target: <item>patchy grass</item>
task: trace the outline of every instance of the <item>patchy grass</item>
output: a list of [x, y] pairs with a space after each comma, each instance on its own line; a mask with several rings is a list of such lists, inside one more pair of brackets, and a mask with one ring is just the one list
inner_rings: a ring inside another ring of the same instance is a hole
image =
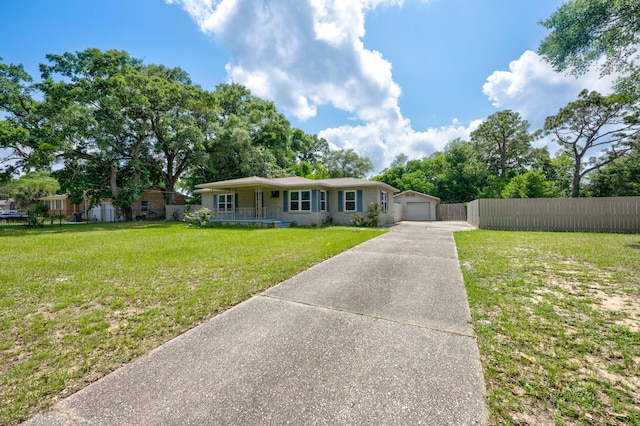
[[486, 400], [489, 408], [492, 424], [507, 425], [640, 425], [640, 235], [526, 232], [472, 231], [455, 235], [460, 260], [479, 343], [487, 390]]
[[189, 228], [182, 224], [148, 223], [78, 225], [33, 230], [17, 229], [0, 229], [0, 251], [2, 258], [0, 279], [0, 424], [14, 424], [45, 410], [57, 401], [231, 306], [325, 259], [382, 233], [376, 229], [358, 230], [337, 227], [322, 229], [259, 229]]

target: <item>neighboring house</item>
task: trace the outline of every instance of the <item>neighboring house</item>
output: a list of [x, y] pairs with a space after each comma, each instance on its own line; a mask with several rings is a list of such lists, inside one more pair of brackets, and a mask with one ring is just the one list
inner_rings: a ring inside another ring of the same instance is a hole
[[55, 195], [51, 195], [39, 198], [39, 201], [47, 207], [49, 216], [62, 215], [69, 217], [69, 216], [73, 216], [74, 213], [79, 213], [83, 211], [83, 206], [80, 204], [76, 205], [72, 204], [69, 199], [67, 194], [57, 194]]
[[[166, 189], [158, 186], [152, 186], [144, 189], [140, 200], [132, 203], [132, 211], [136, 217], [143, 219], [156, 219], [164, 217], [166, 209], [165, 198]], [[174, 191], [174, 197], [175, 205], [186, 205], [186, 197], [182, 194]]]
[[214, 211], [216, 220], [272, 220], [293, 221], [300, 225], [321, 225], [331, 220], [334, 224], [347, 225], [356, 214], [366, 217], [368, 204], [379, 204], [383, 210], [379, 217], [380, 225], [394, 223], [392, 199], [393, 194], [397, 189], [384, 183], [353, 178], [341, 178], [314, 180], [301, 177], [265, 178], [255, 176], [244, 178], [196, 185], [196, 192], [202, 195], [202, 205]]
[[[122, 220], [123, 216], [120, 208], [114, 205], [112, 199], [101, 199], [98, 204], [90, 207], [84, 203], [73, 205], [69, 199], [67, 194], [60, 194], [43, 197], [38, 199], [48, 207], [50, 216], [61, 214], [68, 217], [75, 216], [76, 212], [80, 214], [79, 219], [84, 221], [87, 220], [97, 222], [111, 222]], [[155, 186], [144, 188], [142, 193], [141, 200], [132, 203], [132, 212], [135, 219], [160, 219], [165, 217], [164, 188]], [[185, 196], [176, 192], [174, 196], [177, 205], [186, 205]]]
[[0, 202], [0, 210], [15, 210], [16, 208], [15, 201], [11, 198], [7, 199], [1, 199]]
[[436, 221], [436, 205], [441, 202], [439, 198], [411, 190], [409, 190], [398, 194], [394, 195], [394, 204], [400, 205], [399, 212], [396, 217], [397, 221], [403, 220], [408, 221]]

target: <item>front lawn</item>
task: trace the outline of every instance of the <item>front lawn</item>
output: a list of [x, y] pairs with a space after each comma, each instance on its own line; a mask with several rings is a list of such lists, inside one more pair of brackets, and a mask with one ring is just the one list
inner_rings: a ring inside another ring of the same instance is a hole
[[45, 410], [54, 403], [121, 366], [233, 305], [319, 262], [384, 232], [378, 229], [358, 230], [351, 228], [302, 229], [257, 229], [189, 228], [182, 224], [154, 223], [126, 223], [122, 224], [86, 224], [31, 230], [10, 228], [0, 229], [0, 384], [0, 424], [15, 424]]
[[511, 425], [640, 425], [640, 235], [529, 232], [473, 231], [454, 234], [479, 344], [487, 389], [487, 400], [492, 424]]

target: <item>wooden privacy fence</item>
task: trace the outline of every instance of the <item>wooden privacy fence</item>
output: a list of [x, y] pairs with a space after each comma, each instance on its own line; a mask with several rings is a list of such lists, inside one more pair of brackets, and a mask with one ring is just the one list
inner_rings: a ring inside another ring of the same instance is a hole
[[524, 199], [479, 199], [468, 204], [468, 222], [481, 229], [504, 230], [530, 230], [551, 231], [640, 233], [640, 197], [610, 197], [606, 198], [546, 198]]
[[461, 204], [436, 204], [436, 221], [467, 221], [467, 210], [465, 204], [459, 203]]

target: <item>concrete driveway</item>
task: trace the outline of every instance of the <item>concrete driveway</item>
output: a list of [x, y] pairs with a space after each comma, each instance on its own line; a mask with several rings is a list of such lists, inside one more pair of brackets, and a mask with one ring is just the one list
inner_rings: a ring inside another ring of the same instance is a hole
[[120, 425], [295, 424], [480, 425], [488, 423], [483, 401], [484, 383], [452, 232], [472, 228], [464, 223], [423, 222], [403, 222], [391, 228], [390, 232], [325, 261], [197, 327], [57, 404], [50, 413], [30, 420], [29, 425]]

